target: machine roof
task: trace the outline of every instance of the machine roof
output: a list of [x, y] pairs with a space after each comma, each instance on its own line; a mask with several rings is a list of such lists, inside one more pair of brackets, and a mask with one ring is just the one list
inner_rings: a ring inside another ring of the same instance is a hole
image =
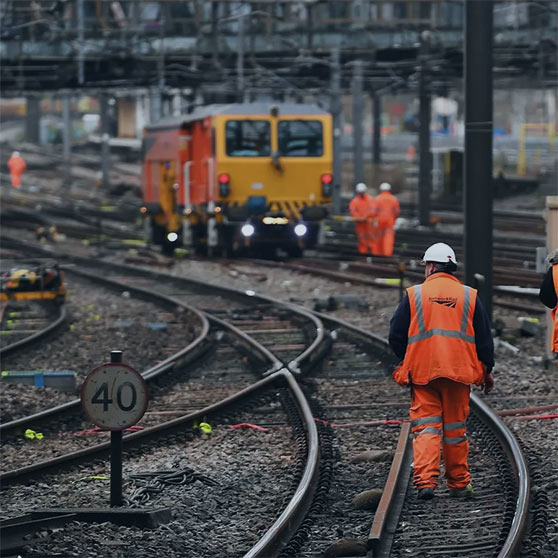
[[277, 107], [279, 115], [287, 115], [291, 116], [302, 115], [324, 115], [329, 113], [315, 105], [305, 104], [262, 102], [254, 103], [216, 104], [197, 107], [193, 112], [179, 116], [164, 118], [155, 123], [146, 125], [146, 129], [173, 128], [181, 127], [184, 124], [211, 116], [218, 115], [244, 115], [248, 116], [265, 115], [269, 114], [271, 107]]

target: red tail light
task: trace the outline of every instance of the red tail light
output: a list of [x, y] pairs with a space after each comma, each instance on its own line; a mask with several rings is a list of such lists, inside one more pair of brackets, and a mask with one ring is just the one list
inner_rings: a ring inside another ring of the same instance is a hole
[[218, 175], [219, 191], [220, 197], [227, 197], [230, 193], [230, 177], [228, 173], [222, 173]]
[[333, 186], [332, 181], [333, 183], [333, 178], [332, 174], [328, 173], [324, 173], [326, 174], [321, 175], [322, 191], [322, 195], [325, 197], [330, 197], [332, 194]]

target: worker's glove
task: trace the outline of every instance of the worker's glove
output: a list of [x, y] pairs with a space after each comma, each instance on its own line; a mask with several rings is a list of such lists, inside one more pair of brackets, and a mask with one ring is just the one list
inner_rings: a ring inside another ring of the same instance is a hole
[[404, 370], [402, 361], [395, 369], [392, 374], [393, 379], [401, 386], [405, 386], [409, 385], [410, 381], [409, 375], [408, 371]]
[[481, 387], [483, 388], [484, 392], [484, 394], [489, 394], [494, 388], [494, 377], [492, 373], [491, 372], [487, 374], [486, 373], [484, 383]]

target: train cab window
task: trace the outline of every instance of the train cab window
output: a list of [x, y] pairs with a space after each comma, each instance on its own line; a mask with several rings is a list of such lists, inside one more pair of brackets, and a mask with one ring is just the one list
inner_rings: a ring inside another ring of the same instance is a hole
[[323, 155], [323, 135], [322, 124], [320, 121], [298, 120], [285, 120], [278, 123], [278, 135], [279, 155], [285, 157], [319, 157]]
[[226, 122], [226, 152], [228, 156], [239, 157], [259, 157], [270, 156], [271, 150], [271, 140], [270, 123], [266, 121], [256, 120], [231, 120]]

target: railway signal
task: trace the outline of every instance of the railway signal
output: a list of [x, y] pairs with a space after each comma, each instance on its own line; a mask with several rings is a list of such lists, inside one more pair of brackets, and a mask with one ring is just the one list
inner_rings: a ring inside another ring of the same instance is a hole
[[87, 416], [93, 423], [106, 430], [111, 430], [111, 506], [122, 506], [122, 430], [136, 424], [144, 414], [148, 404], [148, 394], [145, 380], [136, 370], [122, 363], [122, 351], [111, 351], [111, 362], [100, 366], [90, 372], [83, 384], [81, 392], [81, 402]]

